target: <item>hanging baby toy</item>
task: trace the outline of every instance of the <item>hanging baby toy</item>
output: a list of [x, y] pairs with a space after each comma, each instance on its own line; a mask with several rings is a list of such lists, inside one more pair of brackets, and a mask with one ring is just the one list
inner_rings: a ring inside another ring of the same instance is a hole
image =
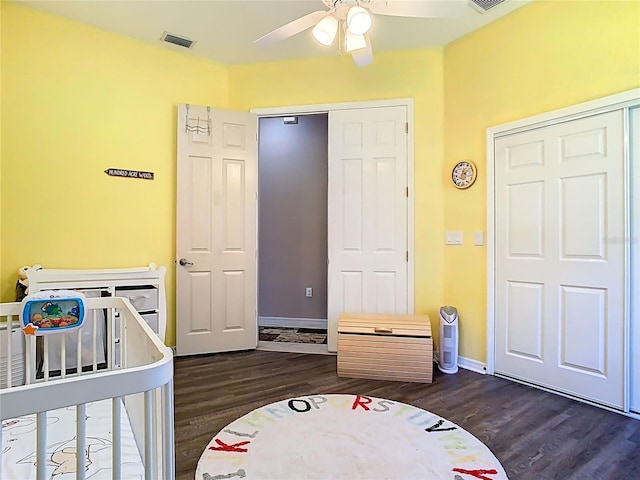
[[43, 291], [25, 297], [22, 302], [21, 322], [23, 326], [23, 332], [27, 335], [38, 335], [76, 329], [82, 326], [85, 314], [85, 296], [79, 292], [67, 290]]

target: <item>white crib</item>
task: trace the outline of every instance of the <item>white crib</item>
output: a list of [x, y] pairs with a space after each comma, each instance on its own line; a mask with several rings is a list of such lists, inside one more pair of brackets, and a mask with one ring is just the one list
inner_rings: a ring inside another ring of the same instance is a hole
[[[170, 480], [175, 477], [173, 403], [173, 366], [172, 351], [166, 347], [126, 299], [115, 297], [86, 299], [87, 314], [84, 327], [69, 333], [57, 333], [39, 337], [23, 335], [18, 319], [21, 303], [0, 304], [0, 405], [2, 460], [0, 464], [0, 480], [134, 479], [157, 480]], [[82, 330], [92, 323], [92, 332], [98, 331], [97, 322], [106, 321], [106, 338], [102, 344], [94, 332], [91, 350], [83, 349]], [[48, 343], [57, 335], [64, 336], [56, 350], [56, 371], [49, 369]], [[73, 361], [69, 360], [68, 349], [74, 349]], [[114, 314], [104, 315], [105, 310]]]

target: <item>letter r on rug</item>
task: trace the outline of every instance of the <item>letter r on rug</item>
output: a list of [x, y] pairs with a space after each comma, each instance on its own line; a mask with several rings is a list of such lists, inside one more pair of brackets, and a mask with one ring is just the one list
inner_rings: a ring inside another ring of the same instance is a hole
[[371, 409], [366, 405], [372, 403], [372, 399], [365, 396], [363, 396], [357, 395], [352, 406], [352, 410], [356, 410], [357, 406], [361, 406], [364, 410], [368, 411]]

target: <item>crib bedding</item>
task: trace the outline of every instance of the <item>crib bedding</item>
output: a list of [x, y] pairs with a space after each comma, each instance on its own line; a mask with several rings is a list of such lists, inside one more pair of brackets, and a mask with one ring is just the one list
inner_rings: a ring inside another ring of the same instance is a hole
[[[2, 424], [2, 476], [3, 480], [27, 480], [36, 479], [36, 415], [27, 415], [22, 417], [4, 420]], [[68, 480], [76, 478], [76, 407], [68, 407], [61, 409], [49, 411], [47, 415], [47, 471], [46, 478], [50, 480]], [[112, 399], [86, 404], [86, 448], [85, 452], [86, 478], [95, 480], [112, 478], [112, 433]], [[121, 452], [122, 478], [134, 480], [144, 478], [144, 468], [124, 406], [119, 399], [121, 415]]]

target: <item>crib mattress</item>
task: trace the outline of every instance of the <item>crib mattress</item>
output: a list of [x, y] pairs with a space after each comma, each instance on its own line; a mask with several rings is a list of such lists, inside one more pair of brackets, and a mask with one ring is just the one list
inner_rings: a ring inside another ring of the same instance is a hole
[[[2, 469], [0, 477], [6, 480], [25, 480], [36, 479], [36, 415], [28, 415], [19, 418], [4, 420], [2, 424]], [[76, 407], [69, 407], [47, 412], [47, 479], [58, 480], [76, 479]], [[86, 405], [86, 478], [95, 480], [112, 478], [111, 458], [112, 454], [111, 414], [112, 400], [108, 399]], [[124, 405], [120, 402], [121, 415], [122, 471], [122, 478], [135, 480], [144, 478], [144, 467], [138, 450]]]

